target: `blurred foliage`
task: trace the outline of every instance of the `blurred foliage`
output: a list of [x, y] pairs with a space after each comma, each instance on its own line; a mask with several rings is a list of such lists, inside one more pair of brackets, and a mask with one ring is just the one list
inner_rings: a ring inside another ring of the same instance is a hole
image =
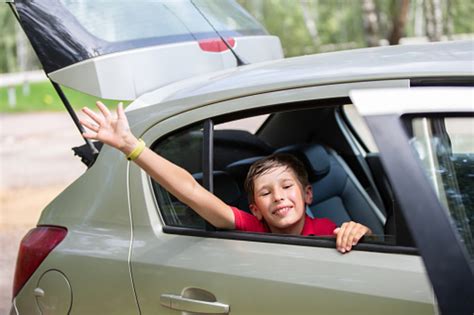
[[[363, 12], [362, 8], [363, 0], [236, 0], [247, 10], [272, 34], [280, 37], [286, 57], [321, 52], [361, 47], [367, 47], [363, 22]], [[474, 13], [474, 0], [440, 0], [444, 24], [452, 23], [452, 34], [448, 34], [446, 29], [445, 35], [461, 34], [474, 34], [474, 23], [472, 17]], [[396, 12], [402, 0], [373, 0], [375, 7], [379, 26], [378, 35], [382, 44], [384, 39], [388, 39]], [[425, 31], [424, 26], [423, 11], [421, 16], [417, 16], [416, 11], [426, 0], [410, 0], [409, 5], [408, 18], [404, 29], [405, 37], [422, 36], [426, 34], [415, 34], [415, 23], [421, 23], [421, 32]], [[303, 3], [307, 3], [305, 7], [311, 10], [311, 15], [317, 17], [315, 21], [320, 44], [316, 46], [304, 22], [303, 15]]]
[[0, 28], [1, 32], [0, 43], [0, 73], [10, 71], [14, 71], [16, 67], [16, 48], [15, 25], [16, 21], [7, 4], [2, 3], [0, 6]]
[[[44, 82], [34, 83], [29, 84], [29, 91], [25, 93], [22, 85], [14, 87], [15, 91], [16, 105], [9, 105], [8, 96], [8, 88], [0, 88], [0, 113], [38, 111], [64, 111], [64, 106], [49, 80]], [[85, 106], [94, 107], [95, 101], [100, 100], [110, 108], [115, 108], [119, 101], [102, 99], [63, 86], [62, 88], [66, 96], [74, 109], [78, 110]], [[131, 102], [123, 101], [125, 106]]]

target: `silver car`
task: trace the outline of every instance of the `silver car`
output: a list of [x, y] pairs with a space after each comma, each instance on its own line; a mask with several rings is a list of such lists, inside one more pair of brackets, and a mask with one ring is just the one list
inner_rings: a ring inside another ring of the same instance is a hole
[[[474, 42], [468, 41], [364, 49], [254, 63], [239, 66], [236, 60], [231, 68], [178, 81], [137, 96], [126, 110], [132, 131], [158, 153], [186, 169], [207, 188], [229, 204], [245, 210], [249, 205], [242, 185], [248, 168], [256, 159], [276, 151], [294, 154], [307, 166], [315, 197], [307, 212], [308, 216], [329, 218], [338, 224], [349, 219], [368, 225], [375, 234], [366, 237], [350, 254], [336, 252], [334, 237], [306, 237], [221, 230], [216, 229], [171, 195], [134, 164], [127, 161], [119, 151], [98, 143], [89, 143], [77, 150], [89, 166], [88, 170], [44, 209], [37, 227], [29, 232], [21, 243], [14, 282], [11, 314], [423, 314], [472, 314], [474, 310], [474, 225], [474, 89]], [[70, 86], [83, 91], [100, 90], [100, 81], [83, 80], [81, 73], [103, 75], [101, 66], [91, 69], [105, 58], [117, 58], [114, 81], [125, 85], [142, 80], [121, 70], [129, 66], [119, 58], [141, 50], [133, 49], [127, 52], [96, 57], [92, 55], [52, 71], [67, 73], [73, 67], [78, 71], [63, 76]], [[35, 1], [15, 1], [24, 28], [35, 19], [33, 12]], [[50, 32], [45, 46], [55, 41], [54, 32]], [[63, 0], [58, 2], [66, 5], [76, 2]], [[36, 50], [43, 42], [36, 38]], [[114, 98], [123, 98], [118, 90]]]

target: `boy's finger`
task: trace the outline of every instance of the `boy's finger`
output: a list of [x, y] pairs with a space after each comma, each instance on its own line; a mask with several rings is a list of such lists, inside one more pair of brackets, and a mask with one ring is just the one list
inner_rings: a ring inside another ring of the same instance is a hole
[[119, 119], [124, 119], [126, 117], [124, 111], [123, 107], [123, 103], [121, 102], [118, 103], [117, 111], [117, 115]]
[[336, 237], [336, 248], [338, 248], [339, 250], [340, 246], [343, 232], [343, 228], [344, 224], [342, 226], [338, 228], [338, 231]]
[[107, 118], [111, 116], [111, 114], [109, 110], [102, 102], [98, 101], [97, 100], [96, 104], [100, 111], [101, 111], [105, 118]]
[[89, 139], [96, 139], [97, 133], [88, 132], [84, 132], [83, 134], [82, 132], [83, 137]]
[[87, 107], [84, 107], [82, 110], [83, 112], [97, 123], [100, 125], [103, 123], [103, 118], [98, 115]]
[[88, 121], [83, 119], [79, 119], [80, 123], [84, 126], [93, 131], [97, 132], [99, 129], [99, 127], [95, 124], [92, 123]]
[[341, 246], [343, 249], [350, 250], [351, 245], [354, 232], [354, 224], [349, 223], [346, 228], [343, 235], [342, 242]]

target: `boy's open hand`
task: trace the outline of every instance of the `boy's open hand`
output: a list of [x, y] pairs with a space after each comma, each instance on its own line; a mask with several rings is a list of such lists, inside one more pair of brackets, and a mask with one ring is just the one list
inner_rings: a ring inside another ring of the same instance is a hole
[[349, 252], [358, 242], [364, 235], [368, 235], [372, 234], [371, 230], [367, 227], [361, 224], [351, 221], [350, 222], [346, 222], [341, 225], [341, 227], [335, 229], [333, 233], [336, 235], [336, 249], [342, 253]]
[[136, 145], [137, 139], [131, 134], [128, 122], [124, 112], [122, 103], [118, 103], [117, 113], [116, 118], [104, 104], [99, 101], [96, 104], [100, 111], [101, 115], [94, 112], [86, 107], [82, 108], [83, 113], [89, 117], [92, 121], [88, 120], [80, 119], [81, 124], [91, 130], [82, 134], [84, 137], [90, 139], [94, 139], [102, 142], [120, 150], [126, 154], [130, 153]]

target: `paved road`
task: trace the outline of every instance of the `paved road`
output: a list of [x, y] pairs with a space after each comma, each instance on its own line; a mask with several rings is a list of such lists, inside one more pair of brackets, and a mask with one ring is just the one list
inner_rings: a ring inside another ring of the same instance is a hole
[[39, 114], [0, 114], [0, 189], [24, 187], [34, 187], [57, 184], [77, 178], [85, 169], [79, 158], [74, 156], [71, 147], [84, 143], [80, 135], [69, 116], [64, 113], [41, 113]]

